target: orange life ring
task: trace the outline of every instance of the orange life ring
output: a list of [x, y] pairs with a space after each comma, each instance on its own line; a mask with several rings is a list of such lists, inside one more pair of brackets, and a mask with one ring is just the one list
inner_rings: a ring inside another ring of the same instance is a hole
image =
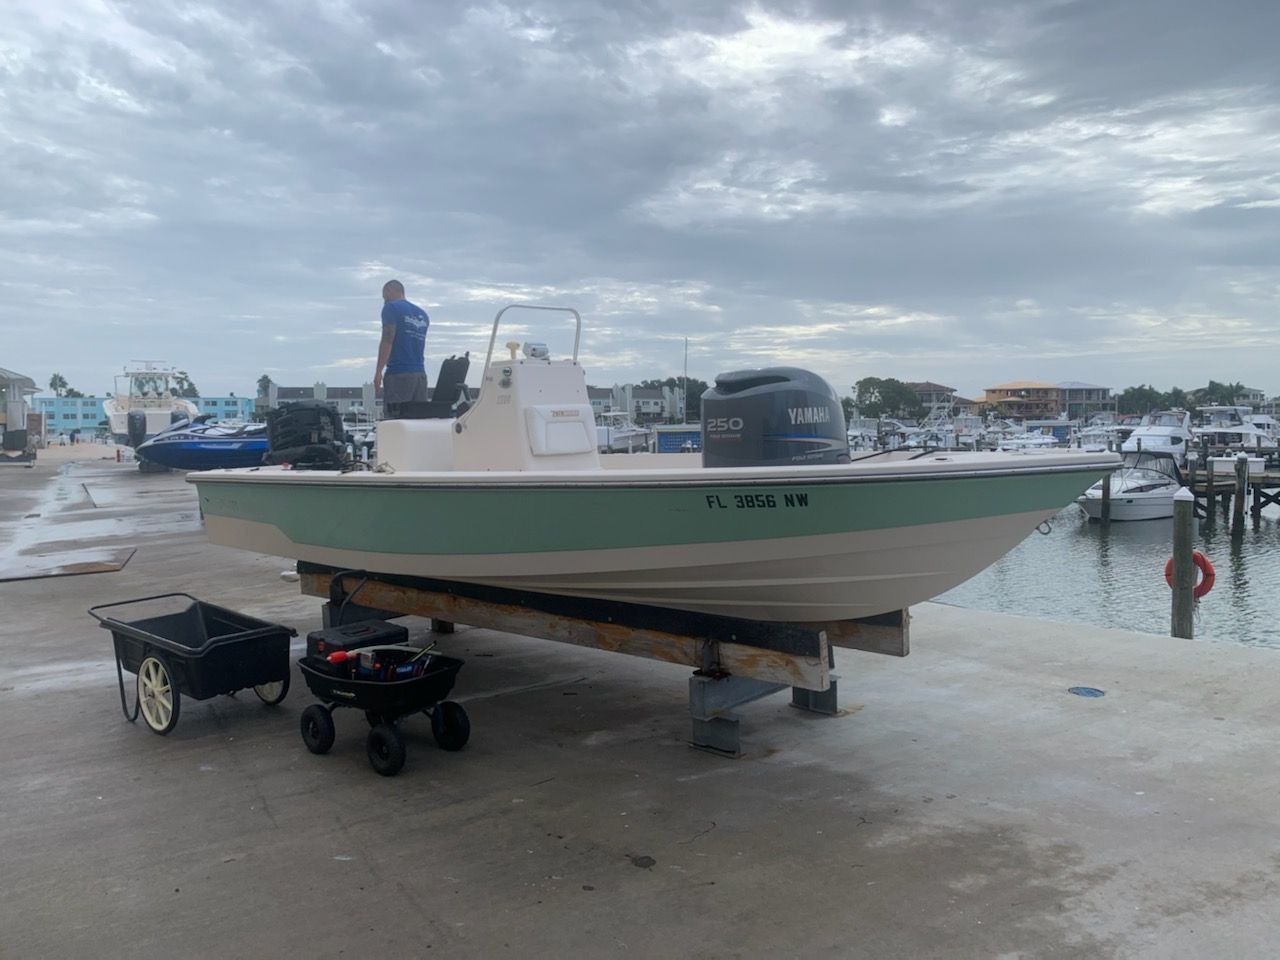
[[[1192, 556], [1193, 562], [1200, 572], [1200, 578], [1193, 590], [1193, 598], [1199, 599], [1211, 591], [1215, 582], [1215, 571], [1210, 561], [1200, 551], [1193, 551]], [[1173, 585], [1173, 559], [1171, 556], [1165, 566], [1164, 574], [1166, 581], [1171, 589]]]

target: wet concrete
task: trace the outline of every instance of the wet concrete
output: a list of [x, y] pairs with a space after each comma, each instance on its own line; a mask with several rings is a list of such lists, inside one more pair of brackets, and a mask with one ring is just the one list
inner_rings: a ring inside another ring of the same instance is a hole
[[[0, 956], [614, 957], [1272, 957], [1280, 895], [1275, 651], [1059, 625], [925, 604], [917, 610], [909, 659], [838, 653], [844, 716], [829, 719], [796, 712], [779, 696], [745, 707], [748, 756], [733, 762], [688, 749], [683, 669], [466, 627], [439, 640], [444, 651], [467, 658], [456, 693], [472, 715], [473, 742], [457, 755], [435, 749], [426, 722], [408, 721], [409, 764], [397, 779], [377, 778], [363, 757], [363, 719], [338, 713], [338, 741], [328, 757], [307, 754], [296, 729], [309, 697], [299, 678], [282, 707], [264, 708], [252, 694], [184, 704], [178, 729], [163, 739], [121, 718], [108, 635], [83, 613], [92, 604], [177, 589], [306, 631], [318, 625], [318, 604], [279, 577], [286, 563], [205, 544], [190, 488], [176, 476], [147, 476], [101, 461], [0, 473], [0, 556], [136, 547], [136, 555], [120, 572], [0, 584], [0, 837], [5, 883], [0, 902]], [[1084, 700], [1065, 691], [1081, 683], [1106, 690], [1105, 698]]]

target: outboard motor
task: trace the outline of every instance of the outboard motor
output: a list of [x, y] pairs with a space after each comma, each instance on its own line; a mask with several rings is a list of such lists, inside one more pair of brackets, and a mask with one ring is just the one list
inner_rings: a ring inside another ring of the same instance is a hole
[[301, 401], [285, 404], [267, 413], [268, 451], [263, 460], [267, 464], [287, 464], [308, 469], [341, 469], [346, 460], [344, 443], [345, 429], [340, 415], [335, 408], [321, 401]]
[[129, 410], [126, 416], [126, 434], [129, 446], [136, 448], [146, 441], [146, 412], [141, 410]]
[[704, 467], [715, 467], [842, 463], [849, 462], [849, 447], [842, 405], [836, 392], [824, 379], [809, 371], [792, 367], [778, 367], [718, 374], [713, 387], [702, 394], [702, 447]]

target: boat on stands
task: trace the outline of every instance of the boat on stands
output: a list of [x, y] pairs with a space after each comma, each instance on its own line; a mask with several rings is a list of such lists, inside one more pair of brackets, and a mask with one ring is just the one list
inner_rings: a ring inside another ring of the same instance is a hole
[[[1135, 521], [1170, 518], [1174, 515], [1174, 495], [1185, 485], [1176, 455], [1169, 451], [1144, 450], [1123, 453], [1123, 466], [1110, 477], [1110, 519], [1117, 521]], [[1101, 481], [1088, 489], [1076, 501], [1091, 520], [1102, 519], [1103, 485]]]
[[104, 400], [103, 407], [113, 442], [136, 447], [176, 422], [195, 420], [199, 411], [190, 400], [177, 396], [175, 389], [177, 370], [153, 361], [137, 361], [115, 377], [115, 392]]
[[[582, 320], [573, 309], [514, 304], [497, 311], [477, 402], [455, 419], [384, 421], [380, 426], [377, 470], [304, 470], [269, 467], [192, 473], [208, 535], [214, 543], [323, 565], [770, 621], [807, 622], [849, 619], [898, 610], [942, 594], [997, 560], [1104, 474], [1120, 466], [1116, 455], [1063, 451], [1000, 453], [875, 452], [850, 455], [839, 396], [820, 379], [789, 367], [720, 375], [714, 408], [704, 399], [703, 452], [601, 457], [578, 350]], [[517, 307], [567, 312], [576, 323], [572, 358], [552, 360], [542, 344], [506, 343], [510, 356], [494, 356], [502, 317]]]
[[263, 423], [248, 423], [232, 421], [217, 421], [208, 414], [196, 417], [193, 421], [182, 421], [163, 430], [136, 448], [136, 455], [140, 460], [171, 469], [191, 470], [228, 469], [260, 465], [268, 449], [267, 425]]
[[1172, 454], [1180, 464], [1185, 464], [1188, 449], [1193, 437], [1190, 412], [1180, 409], [1154, 411], [1144, 416], [1138, 426], [1134, 427], [1121, 446], [1121, 451], [1125, 453], [1141, 451], [1160, 452]]

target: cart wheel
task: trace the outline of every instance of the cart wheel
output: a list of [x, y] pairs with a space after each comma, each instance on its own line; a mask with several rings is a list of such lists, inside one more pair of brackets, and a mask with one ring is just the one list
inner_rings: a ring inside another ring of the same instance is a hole
[[366, 742], [366, 747], [369, 760], [374, 770], [382, 776], [394, 776], [403, 768], [406, 757], [405, 747], [399, 731], [393, 725], [384, 723], [370, 729]]
[[263, 703], [272, 706], [277, 705], [285, 699], [290, 687], [290, 679], [287, 674], [283, 680], [253, 686], [255, 693]]
[[381, 714], [371, 710], [369, 711], [365, 711], [364, 715], [368, 725], [372, 728], [384, 723]]
[[456, 751], [462, 749], [469, 740], [470, 730], [469, 717], [461, 705], [450, 701], [442, 701], [431, 713], [432, 731], [438, 745], [446, 751]]
[[180, 708], [180, 694], [167, 663], [158, 656], [150, 655], [143, 659], [137, 672], [137, 696], [143, 718], [148, 727], [157, 734], [166, 735], [177, 725]]
[[301, 716], [301, 732], [304, 743], [309, 751], [318, 755], [327, 753], [333, 745], [335, 738], [335, 725], [329, 712], [323, 705], [313, 704], [305, 709]]

